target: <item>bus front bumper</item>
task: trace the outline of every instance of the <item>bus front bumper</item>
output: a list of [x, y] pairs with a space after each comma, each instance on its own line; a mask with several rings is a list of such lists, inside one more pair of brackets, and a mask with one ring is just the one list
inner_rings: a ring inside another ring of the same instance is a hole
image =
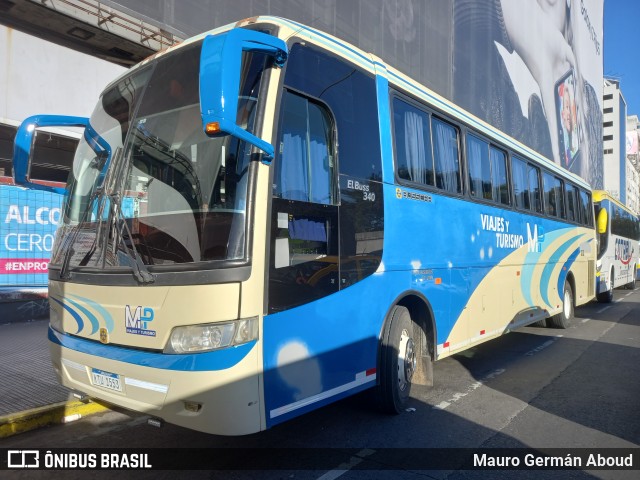
[[254, 433], [263, 429], [261, 412], [258, 349], [255, 342], [225, 350], [189, 355], [170, 355], [153, 352], [141, 352], [116, 346], [104, 345], [57, 332], [49, 327], [49, 337], [52, 362], [60, 382], [68, 388], [121, 407], [161, 418], [169, 423], [208, 433], [224, 435], [241, 435]]

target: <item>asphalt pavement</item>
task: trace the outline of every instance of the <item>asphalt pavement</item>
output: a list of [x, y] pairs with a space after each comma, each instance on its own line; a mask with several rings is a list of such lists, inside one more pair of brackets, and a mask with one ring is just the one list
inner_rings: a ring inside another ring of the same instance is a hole
[[[166, 424], [159, 429], [148, 424], [148, 416], [115, 409], [63, 427], [41, 429], [0, 440], [0, 445], [14, 449], [100, 449], [123, 448], [130, 452], [141, 448], [162, 449], [155, 453], [164, 459], [176, 451], [185, 452], [208, 449], [209, 469], [159, 472], [118, 472], [119, 478], [173, 479], [180, 478], [219, 478], [279, 480], [283, 478], [310, 479], [425, 479], [469, 480], [495, 478], [602, 480], [638, 479], [638, 470], [594, 470], [590, 468], [550, 471], [531, 469], [495, 472], [457, 468], [455, 463], [445, 471], [435, 472], [421, 455], [421, 451], [442, 448], [477, 452], [492, 449], [522, 449], [536, 456], [555, 448], [564, 456], [572, 453], [605, 453], [610, 449], [637, 449], [640, 444], [640, 424], [637, 413], [640, 388], [636, 366], [640, 363], [640, 291], [617, 290], [612, 304], [593, 303], [577, 308], [575, 319], [567, 330], [525, 327], [434, 364], [435, 386], [413, 390], [406, 411], [396, 416], [381, 416], [363, 393], [291, 420], [259, 434], [237, 437], [221, 437]], [[271, 449], [275, 446], [280, 453], [269, 452], [272, 470], [250, 468], [255, 460], [245, 449]], [[68, 480], [86, 478], [86, 470], [41, 473], [42, 478]], [[318, 452], [311, 468], [300, 460], [299, 450]], [[239, 467], [215, 473], [218, 458]], [[31, 480], [37, 471], [11, 472], [14, 478]], [[228, 452], [236, 447], [241, 453], [234, 462]], [[107, 479], [114, 472], [102, 472]]]
[[49, 343], [47, 339], [48, 323], [48, 306], [46, 301], [30, 299], [22, 302], [0, 302], [0, 438], [9, 436], [53, 423], [59, 423], [80, 418], [84, 415], [103, 410], [105, 406], [91, 402], [81, 402], [73, 396], [72, 392], [59, 384], [50, 360]]

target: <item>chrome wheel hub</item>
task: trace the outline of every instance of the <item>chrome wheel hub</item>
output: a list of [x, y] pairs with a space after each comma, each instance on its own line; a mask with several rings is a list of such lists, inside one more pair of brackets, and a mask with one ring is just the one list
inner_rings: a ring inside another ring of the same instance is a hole
[[403, 391], [410, 385], [411, 379], [416, 369], [417, 361], [414, 342], [405, 328], [401, 334], [398, 351], [398, 385], [400, 390]]
[[564, 294], [564, 306], [563, 304], [565, 318], [568, 319], [571, 317], [572, 309], [572, 301], [571, 296], [568, 291], [565, 291]]

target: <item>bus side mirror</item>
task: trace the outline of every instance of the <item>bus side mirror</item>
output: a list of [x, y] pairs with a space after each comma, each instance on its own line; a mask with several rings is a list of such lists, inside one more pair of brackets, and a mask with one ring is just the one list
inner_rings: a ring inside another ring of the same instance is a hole
[[607, 232], [608, 220], [608, 216], [606, 208], [601, 208], [597, 218], [597, 231], [599, 234], [603, 234]]
[[252, 134], [237, 124], [238, 100], [241, 78], [242, 52], [258, 52], [267, 54], [273, 57], [276, 65], [282, 67], [286, 61], [288, 53], [286, 44], [283, 40], [264, 33], [241, 28], [237, 28], [218, 35], [209, 35], [204, 39], [201, 52], [200, 81], [200, 104], [203, 128], [205, 133], [210, 136], [217, 136], [230, 134], [264, 151], [268, 160], [273, 157], [274, 148], [271, 144]]
[[89, 119], [84, 117], [62, 116], [56, 115], [38, 115], [29, 117], [23, 121], [17, 131], [14, 143], [13, 166], [13, 177], [15, 183], [32, 189], [47, 191], [60, 194], [64, 194], [65, 190], [61, 188], [48, 186], [32, 182], [30, 178], [30, 174], [33, 144], [37, 127], [87, 127], [89, 124]]

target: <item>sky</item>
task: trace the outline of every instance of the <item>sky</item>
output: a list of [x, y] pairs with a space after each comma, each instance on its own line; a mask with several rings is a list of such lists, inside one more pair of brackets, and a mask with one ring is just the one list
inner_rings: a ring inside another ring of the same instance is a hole
[[640, 2], [636, 0], [604, 0], [604, 76], [619, 79], [622, 93], [627, 104], [627, 115], [640, 115], [640, 54], [636, 40], [640, 31]]

